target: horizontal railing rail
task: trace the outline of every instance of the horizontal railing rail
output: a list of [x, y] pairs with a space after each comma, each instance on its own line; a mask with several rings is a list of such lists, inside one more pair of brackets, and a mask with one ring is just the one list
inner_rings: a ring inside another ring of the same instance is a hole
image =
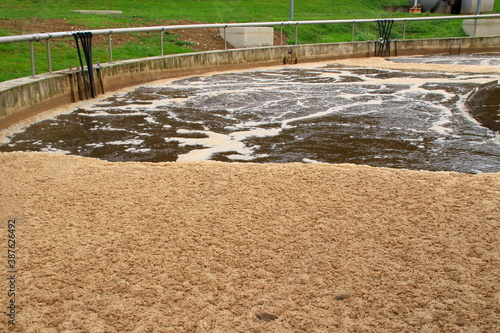
[[[358, 23], [365, 23], [376, 22], [382, 19], [349, 19], [347, 20], [328, 20], [306, 21], [286, 21], [264, 22], [238, 23], [197, 24], [189, 25], [175, 25], [131, 28], [101, 29], [93, 30], [85, 30], [90, 32], [94, 35], [103, 35], [148, 32], [157, 32], [173, 30], [190, 29], [222, 28], [237, 27], [253, 27], [276, 26], [315, 25], [313, 24], [335, 24]], [[4, 36], [0, 37], [0, 44], [33, 41], [38, 41], [55, 38], [72, 37], [75, 31], [66, 31], [64, 32], [40, 33], [12, 36]], [[483, 14], [481, 15], [466, 15], [444, 16], [417, 17], [407, 18], [389, 18], [395, 22], [429, 21], [436, 20], [480, 19], [493, 18], [500, 18], [500, 14]]]
[[[298, 26], [303, 25], [328, 24], [352, 24], [352, 35], [351, 41], [354, 41], [355, 28], [355, 24], [362, 23], [374, 23], [381, 20], [391, 20], [404, 23], [403, 32], [403, 40], [406, 39], [406, 23], [418, 21], [457, 20], [461, 20], [472, 19], [476, 21], [476, 26], [479, 19], [500, 18], [500, 14], [484, 14], [480, 15], [463, 15], [412, 17], [401, 18], [355, 19], [333, 20], [301, 21], [286, 21], [264, 22], [238, 23], [199, 24], [185, 25], [175, 25], [144, 27], [107, 29], [85, 30], [86, 32], [90, 32], [94, 35], [103, 35], [108, 36], [108, 41], [109, 61], [113, 63], [112, 42], [112, 35], [119, 34], [154, 32], [161, 32], [161, 56], [164, 55], [163, 48], [164, 41], [163, 36], [164, 32], [173, 30], [217, 28], [224, 29], [224, 35], [226, 28], [239, 27], [281, 27], [281, 33], [284, 26], [295, 26], [295, 44], [298, 44]], [[11, 36], [0, 36], [0, 44], [16, 43], [23, 42], [30, 42], [31, 72], [31, 76], [35, 78], [35, 67], [34, 48], [33, 43], [40, 41], [47, 41], [48, 68], [50, 73], [52, 70], [52, 64], [49, 41], [52, 39], [72, 37], [77, 31], [66, 31], [62, 32], [39, 33]], [[227, 49], [227, 42], [224, 47]]]

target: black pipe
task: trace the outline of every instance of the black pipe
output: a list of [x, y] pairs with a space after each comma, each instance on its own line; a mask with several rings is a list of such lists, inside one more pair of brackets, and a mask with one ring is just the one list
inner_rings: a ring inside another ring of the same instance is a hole
[[[91, 98], [95, 98], [96, 96], [95, 81], [93, 69], [92, 58], [92, 36], [93, 36], [91, 32], [79, 32], [73, 34], [75, 39], [79, 58], [83, 77], [84, 77], [84, 83], [85, 87], [89, 89]], [[81, 44], [86, 61], [88, 74], [88, 85], [86, 79], [85, 79], [83, 63], [79, 44]]]
[[83, 79], [85, 94], [86, 95], [85, 98], [88, 98], [87, 88], [87, 84], [84, 73], [84, 68], [81, 53], [79, 43], [79, 33], [74, 33], [73, 36], [75, 40], [80, 64], [81, 68], [81, 71]]
[[376, 52], [376, 56], [387, 57], [385, 56], [390, 56], [390, 41], [391, 33], [394, 21], [395, 20], [377, 20], [377, 27], [380, 38], [379, 44], [378, 44]]

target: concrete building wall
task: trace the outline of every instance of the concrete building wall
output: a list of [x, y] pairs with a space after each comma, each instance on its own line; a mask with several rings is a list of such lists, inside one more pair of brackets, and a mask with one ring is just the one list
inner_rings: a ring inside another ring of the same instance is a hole
[[[138, 59], [103, 64], [100, 70], [102, 75], [105, 91], [110, 92], [114, 90], [155, 80], [186, 75], [195, 75], [209, 72], [253, 67], [263, 65], [276, 65], [283, 64], [283, 58], [298, 59], [299, 62], [318, 61], [331, 59], [365, 57], [374, 56], [376, 42], [359, 42], [303, 45], [255, 48], [195, 53]], [[68, 69], [54, 73], [38, 75], [36, 79], [23, 78], [0, 83], [0, 128], [4, 128], [32, 114], [45, 111], [70, 103], [74, 94]], [[462, 53], [482, 52], [486, 51], [495, 52], [500, 52], [500, 37], [486, 37], [482, 38], [458, 38], [393, 41], [391, 49], [391, 56], [448, 53], [451, 45], [455, 45], [459, 42]]]

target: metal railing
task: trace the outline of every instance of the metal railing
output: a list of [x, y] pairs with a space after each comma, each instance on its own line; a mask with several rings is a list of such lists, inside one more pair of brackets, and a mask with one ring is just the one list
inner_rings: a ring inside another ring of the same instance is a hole
[[[242, 23], [212, 24], [176, 25], [129, 28], [86, 30], [94, 35], [105, 35], [108, 39], [108, 44], [109, 62], [113, 63], [113, 57], [112, 36], [118, 34], [153, 32], [160, 32], [160, 55], [164, 57], [164, 40], [163, 36], [166, 31], [170, 31], [190, 29], [199, 29], [216, 28], [223, 29], [223, 35], [225, 42], [225, 49], [227, 49], [226, 34], [226, 29], [234, 27], [280, 27], [281, 38], [280, 45], [283, 45], [283, 27], [288, 26], [295, 26], [295, 44], [298, 45], [298, 26], [302, 25], [333, 24], [352, 24], [351, 41], [354, 41], [355, 31], [355, 25], [362, 23], [374, 23], [383, 19], [379, 19], [360, 19], [338, 20], [298, 21], [289, 21]], [[0, 44], [16, 43], [21, 42], [30, 42], [31, 77], [35, 77], [35, 65], [34, 42], [46, 41], [46, 46], [49, 72], [52, 72], [52, 63], [50, 43], [51, 39], [72, 37], [77, 31], [66, 31], [64, 32], [40, 33], [12, 36], [4, 36], [0, 37]], [[476, 29], [478, 19], [500, 18], [500, 14], [484, 14], [482, 15], [463, 15], [441, 16], [414, 17], [408, 18], [390, 18], [384, 20], [391, 20], [395, 22], [403, 22], [403, 40], [406, 39], [407, 22], [424, 21], [453, 20], [475, 19], [475, 24], [474, 33]]]

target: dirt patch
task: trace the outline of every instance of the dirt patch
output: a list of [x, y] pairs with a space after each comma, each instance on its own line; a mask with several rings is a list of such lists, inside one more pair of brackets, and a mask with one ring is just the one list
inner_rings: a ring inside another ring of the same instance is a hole
[[[185, 41], [190, 43], [189, 47], [195, 50], [200, 51], [221, 50], [225, 50], [224, 40], [219, 33], [219, 29], [215, 28], [208, 28], [204, 29], [195, 29], [175, 30], [169, 33], [177, 35], [180, 40]], [[201, 24], [205, 24], [205, 22], [183, 20], [179, 21], [163, 21], [159, 23], [162, 25], [182, 25]], [[229, 43], [225, 46], [229, 49], [235, 48]]]
[[388, 12], [397, 12], [408, 13], [409, 11], [409, 7], [411, 6], [383, 6], [383, 9]]
[[[348, 165], [185, 163], [111, 163], [94, 159], [39, 153], [1, 153], [0, 174], [2, 231], [7, 235], [6, 219], [16, 219], [16, 325], [13, 331], [24, 332], [313, 332], [497, 332], [500, 319], [500, 265], [499, 258], [500, 174], [469, 174], [420, 172]], [[0, 303], [9, 304], [8, 281], [5, 277], [1, 285]], [[0, 327], [7, 331], [7, 316], [2, 316]], [[7, 237], [1, 243], [7, 255]]]
[[68, 31], [78, 31], [85, 30], [85, 27], [81, 25], [77, 25], [69, 23], [67, 19], [50, 19], [32, 18], [30, 19], [18, 19], [0, 20], [0, 27], [8, 31], [13, 34], [19, 34], [19, 35], [35, 33], [55, 32]]

